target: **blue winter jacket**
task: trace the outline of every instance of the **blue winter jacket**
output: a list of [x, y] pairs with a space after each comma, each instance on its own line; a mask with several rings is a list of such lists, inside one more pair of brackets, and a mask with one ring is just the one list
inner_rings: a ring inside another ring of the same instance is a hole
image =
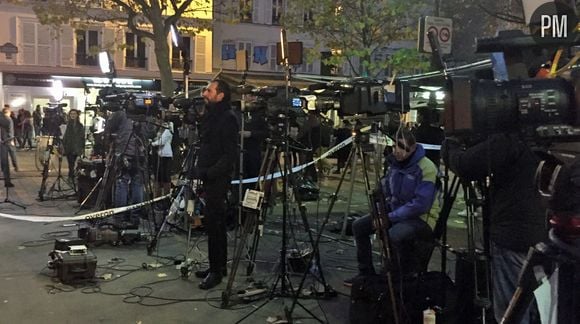
[[432, 161], [425, 157], [425, 149], [418, 143], [417, 148], [413, 155], [403, 162], [398, 162], [393, 155], [388, 156], [389, 166], [386, 176], [381, 179], [382, 188], [386, 198], [389, 209], [389, 220], [394, 223], [406, 220], [419, 218], [430, 210], [434, 200], [436, 188], [435, 185], [437, 173], [437, 169]]

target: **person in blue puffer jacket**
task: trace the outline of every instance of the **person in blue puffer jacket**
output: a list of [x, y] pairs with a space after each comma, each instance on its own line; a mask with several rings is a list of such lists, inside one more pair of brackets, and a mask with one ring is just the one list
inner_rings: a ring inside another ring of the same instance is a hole
[[[387, 157], [389, 167], [385, 176], [380, 180], [385, 196], [388, 213], [388, 224], [390, 224], [388, 231], [389, 240], [396, 256], [406, 242], [412, 242], [417, 238], [417, 234], [430, 231], [430, 227], [422, 218], [430, 209], [435, 198], [437, 169], [433, 162], [426, 157], [424, 148], [416, 142], [412, 133], [405, 129], [400, 129], [395, 136], [396, 144], [391, 155]], [[370, 236], [375, 230], [371, 215], [366, 215], [356, 220], [352, 226], [357, 247], [358, 275], [371, 275], [375, 273], [372, 261], [372, 247]], [[345, 286], [351, 286], [354, 278], [344, 280]]]

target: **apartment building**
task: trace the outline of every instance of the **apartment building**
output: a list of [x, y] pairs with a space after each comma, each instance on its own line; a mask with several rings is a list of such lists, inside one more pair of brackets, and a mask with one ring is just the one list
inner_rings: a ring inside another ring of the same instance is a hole
[[[243, 71], [239, 51], [244, 49], [247, 57], [248, 82], [255, 85], [279, 85], [284, 84], [284, 70], [279, 63], [280, 56], [277, 44], [281, 42], [281, 19], [286, 7], [286, 0], [215, 0], [214, 5], [213, 50], [213, 69], [240, 81]], [[312, 77], [323, 75], [329, 75], [328, 70], [320, 60], [308, 61], [306, 57], [307, 50], [314, 47], [314, 41], [306, 35], [287, 33], [287, 41], [292, 44], [290, 56], [301, 64], [291, 64], [292, 73], [296, 76], [305, 75]], [[348, 75], [348, 71], [340, 70], [342, 74]], [[299, 83], [299, 77], [295, 80]]]
[[[24, 108], [30, 110], [38, 104], [42, 106], [50, 102], [66, 103], [68, 107], [83, 110], [86, 105], [94, 103], [99, 89], [110, 85], [110, 81], [100, 70], [96, 53], [100, 50], [108, 49], [112, 55], [118, 77], [114, 80], [116, 87], [139, 91], [160, 91], [159, 75], [153, 43], [148, 39], [142, 39], [122, 26], [110, 23], [93, 24], [82, 29], [64, 25], [58, 30], [40, 24], [33, 11], [27, 7], [5, 4], [0, 4], [0, 44], [5, 51], [18, 53], [0, 53], [0, 104], [11, 104], [14, 109]], [[192, 36], [184, 36], [183, 42], [191, 55], [192, 62], [190, 79], [194, 85], [196, 81], [203, 83], [212, 77], [212, 32], [204, 31]], [[171, 63], [175, 82], [179, 84], [183, 77], [182, 70], [183, 62], [178, 50], [173, 47]], [[55, 93], [55, 84], [62, 84], [62, 90], [60, 94]]]

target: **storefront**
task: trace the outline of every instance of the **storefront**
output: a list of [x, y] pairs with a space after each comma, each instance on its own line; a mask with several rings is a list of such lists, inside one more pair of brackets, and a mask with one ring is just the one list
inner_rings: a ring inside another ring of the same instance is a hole
[[[99, 90], [112, 85], [111, 80], [99, 76], [95, 77], [64, 76], [60, 75], [38, 74], [10, 73], [4, 72], [1, 73], [2, 87], [2, 104], [9, 104], [15, 110], [23, 108], [31, 111], [38, 105], [43, 107], [50, 103], [63, 103], [67, 105], [65, 112], [72, 108], [84, 111], [86, 106], [94, 104], [98, 95]], [[160, 90], [160, 81], [151, 79], [147, 80], [141, 79], [124, 79], [118, 78], [113, 80], [115, 87], [132, 91], [147, 91], [156, 92]]]

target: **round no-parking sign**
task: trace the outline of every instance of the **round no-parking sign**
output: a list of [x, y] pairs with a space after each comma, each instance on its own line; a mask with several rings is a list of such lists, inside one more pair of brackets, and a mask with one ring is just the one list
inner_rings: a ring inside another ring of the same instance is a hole
[[427, 34], [432, 33], [439, 43], [442, 54], [451, 54], [452, 36], [452, 19], [439, 17], [426, 16], [426, 17], [421, 18], [419, 26], [419, 50], [423, 52], [432, 52], [431, 46]]

